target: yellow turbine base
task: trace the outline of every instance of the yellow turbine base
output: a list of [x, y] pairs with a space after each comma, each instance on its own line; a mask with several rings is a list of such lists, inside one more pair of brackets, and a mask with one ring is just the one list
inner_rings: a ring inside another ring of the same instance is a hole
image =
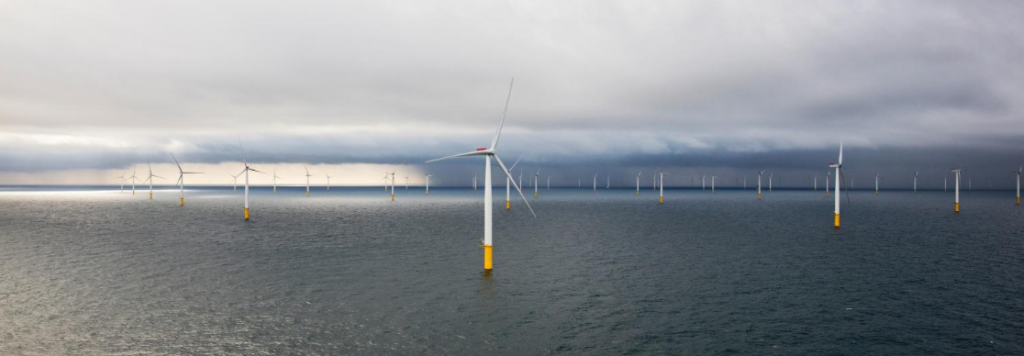
[[828, 196], [829, 198], [830, 194], [827, 190], [826, 195], [827, 198]]
[[539, 192], [535, 192], [535, 198], [537, 198], [539, 194]]
[[959, 213], [960, 209], [959, 208], [959, 204], [957, 201], [955, 204], [955, 213]]
[[391, 194], [391, 201], [394, 201], [395, 199], [395, 195], [393, 194]]
[[510, 201], [507, 200], [506, 203], [506, 210], [510, 210]]
[[1017, 197], [1016, 200], [1016, 205], [1020, 205], [1020, 201], [1021, 201], [1020, 197]]
[[152, 200], [153, 198], [153, 194], [151, 191], [149, 194], [149, 199]]
[[244, 208], [244, 216], [246, 221], [249, 220], [250, 215], [249, 208]]
[[637, 193], [635, 195], [639, 196], [640, 194], [639, 190], [635, 192]]
[[758, 193], [758, 200], [761, 200], [762, 196], [762, 194], [760, 193]]
[[309, 191], [306, 192], [306, 197], [309, 197], [310, 195]]
[[274, 194], [276, 194], [277, 190], [276, 191], [276, 186], [273, 191]]
[[184, 206], [184, 199], [182, 198], [180, 198], [180, 206]]
[[493, 245], [484, 245], [484, 270], [489, 271], [493, 269]]
[[835, 216], [834, 220], [834, 226], [836, 229], [840, 228], [840, 214], [837, 213], [833, 215]]
[[663, 204], [664, 202], [664, 198], [663, 196], [659, 196], [659, 204]]
[[429, 189], [427, 189], [425, 195], [429, 195]]

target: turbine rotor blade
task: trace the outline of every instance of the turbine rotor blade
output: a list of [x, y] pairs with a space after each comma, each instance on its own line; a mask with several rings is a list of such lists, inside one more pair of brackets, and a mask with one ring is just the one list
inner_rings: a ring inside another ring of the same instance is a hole
[[514, 78], [512, 78], [509, 89], [504, 110], [501, 121], [500, 120], [499, 126], [492, 140], [492, 143], [490, 147], [491, 151], [495, 149], [498, 143], [503, 125], [506, 117], [507, 111], [509, 104], [512, 90], [514, 82]]
[[454, 158], [473, 156], [485, 155], [490, 154], [490, 150], [483, 150], [481, 151], [475, 151], [458, 154], [444, 157], [430, 160], [429, 160], [424, 163], [431, 163]]

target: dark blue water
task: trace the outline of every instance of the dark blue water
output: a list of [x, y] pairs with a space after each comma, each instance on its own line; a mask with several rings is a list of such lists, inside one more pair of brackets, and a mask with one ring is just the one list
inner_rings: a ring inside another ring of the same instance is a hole
[[632, 190], [542, 189], [540, 199], [531, 199], [538, 219], [514, 201], [512, 211], [504, 210], [504, 190], [495, 189], [495, 270], [490, 276], [482, 274], [482, 190], [433, 189], [427, 198], [421, 189], [398, 189], [395, 203], [380, 188], [316, 190], [306, 199], [304, 189], [254, 190], [251, 222], [243, 221], [241, 190], [205, 189], [186, 191], [186, 207], [178, 207], [177, 191], [158, 191], [152, 202], [142, 190], [134, 197], [106, 189], [0, 189], [0, 354], [147, 355], [179, 354], [316, 355], [353, 354], [649, 354], [1024, 355], [1024, 207], [1014, 206], [1012, 192], [962, 192], [962, 214], [953, 214], [952, 192], [853, 192], [851, 205], [844, 201], [842, 230], [833, 230], [832, 203], [821, 191], [774, 191], [758, 202], [754, 191], [667, 190], [664, 206], [649, 188], [638, 198]]

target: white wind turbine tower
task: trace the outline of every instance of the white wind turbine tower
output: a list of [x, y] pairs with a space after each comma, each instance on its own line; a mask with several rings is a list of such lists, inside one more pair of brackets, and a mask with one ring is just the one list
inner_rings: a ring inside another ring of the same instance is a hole
[[1024, 173], [1024, 164], [1022, 164], [1019, 168], [1017, 172], [1016, 181], [1016, 205], [1020, 206], [1020, 178], [1023, 171]]
[[658, 191], [657, 190], [658, 186], [657, 181], [657, 174], [653, 175], [652, 176], [652, 190]]
[[473, 186], [473, 190], [476, 191], [478, 190], [477, 180], [477, 176], [478, 175], [474, 174], [472, 182]]
[[171, 154], [179, 170], [179, 177], [177, 181], [177, 185], [179, 185], [180, 191], [180, 206], [184, 206], [184, 183], [183, 179], [184, 175], [189, 174], [202, 174], [202, 172], [187, 172], [183, 170], [176, 158], [173, 154]]
[[281, 178], [283, 178], [276, 175], [276, 170], [274, 170], [273, 173], [273, 193], [276, 194], [277, 192], [277, 188], [276, 179]]
[[829, 181], [831, 177], [831, 171], [828, 171], [827, 174], [825, 181], [826, 185], [826, 197], [830, 196]]
[[610, 189], [610, 175], [609, 175], [607, 176], [606, 177], [606, 189]]
[[[844, 180], [845, 173], [842, 167], [843, 163], [843, 145], [841, 140], [838, 163], [833, 163], [828, 166], [831, 168], [835, 168], [836, 177], [835, 186], [835, 197], [834, 220], [834, 226], [836, 229], [840, 228], [840, 201], [841, 189], [840, 182]], [[849, 201], [849, 195], [847, 195], [848, 203]]]
[[250, 167], [244, 157], [244, 152], [243, 155], [243, 161], [244, 167], [243, 171], [238, 174], [240, 175], [244, 174], [244, 216], [246, 221], [248, 221], [250, 216], [249, 211], [250, 211], [249, 204], [249, 176], [248, 172], [253, 171], [251, 172], [264, 173]]
[[330, 183], [330, 179], [333, 177], [326, 173], [325, 174], [327, 182], [326, 189], [328, 191], [329, 191], [331, 187]]
[[955, 213], [959, 213], [959, 187], [961, 179], [962, 170], [958, 167], [951, 170], [955, 175], [954, 179], [955, 183], [955, 205], [954, 207]]
[[664, 177], [665, 173], [662, 168], [662, 170], [659, 170], [658, 175], [660, 179], [659, 196], [659, 204], [663, 204], [664, 202], [663, 189], [664, 191]]
[[123, 195], [124, 189], [124, 185], [125, 179], [124, 174], [125, 176], [126, 172], [123, 172], [121, 176], [115, 177], [120, 179], [120, 191]]
[[714, 195], [715, 191], [715, 182], [717, 177], [713, 175], [711, 178], [711, 191]]
[[947, 172], [944, 176], [944, 192], [948, 192], [948, 174]]
[[[511, 183], [512, 179], [509, 175], [506, 179], [506, 210], [510, 210], [511, 205], [510, 200], [511, 195], [510, 194], [512, 184]], [[510, 168], [509, 167], [510, 171], [515, 169], [516, 166], [523, 156], [522, 153]]]
[[132, 194], [134, 197], [136, 191], [135, 186], [136, 179], [138, 178], [136, 175], [136, 166], [133, 165], [133, 174], [129, 177], [132, 181]]
[[773, 173], [769, 175], [769, 192], [772, 192], [772, 185], [773, 177]]
[[396, 171], [393, 171], [390, 173], [391, 177], [391, 201], [395, 201], [395, 186], [396, 180], [395, 175]]
[[228, 174], [233, 177], [233, 191], [237, 191], [237, 177], [238, 179], [239, 175], [232, 175]]
[[387, 193], [389, 188], [388, 189], [389, 182], [388, 173], [386, 170], [383, 178], [380, 178], [384, 181], [384, 185], [383, 183], [385, 193]]
[[534, 176], [534, 182], [533, 186], [535, 195], [535, 199], [539, 197], [538, 185], [539, 181], [539, 171], [538, 169]]
[[763, 170], [759, 170], [757, 174], [758, 178], [757, 183], [758, 181], [757, 192], [758, 200], [761, 200], [762, 194], [761, 190], [762, 186], [762, 176], [765, 171]]
[[546, 189], [549, 190], [550, 190], [550, 178], [553, 177], [549, 175], [548, 177], [547, 175], [547, 180]]
[[915, 174], [913, 184], [914, 193], [916, 194], [917, 192], [917, 181], [919, 173], [919, 171], [915, 171]]
[[593, 192], [596, 192], [597, 190], [597, 184], [596, 180], [598, 176], [598, 174], [595, 174], [593, 178]]
[[433, 176], [429, 174], [424, 178], [426, 178], [425, 189], [425, 195], [429, 195], [429, 185], [430, 177]]
[[310, 177], [313, 176], [309, 173], [308, 168], [305, 164], [304, 169], [306, 173], [305, 176], [307, 180], [306, 189], [306, 197], [310, 197]]
[[880, 173], [876, 173], [875, 186], [875, 195], [878, 195], [879, 191], [879, 187]]
[[636, 195], [639, 196], [640, 194], [640, 178], [642, 173], [642, 169], [641, 171], [639, 171], [636, 177]]
[[814, 191], [816, 191], [818, 190], [817, 179], [817, 174], [815, 174], [814, 177]]
[[703, 173], [702, 172], [701, 183], [702, 190], [705, 190], [706, 184], [706, 175]]
[[522, 187], [522, 174], [523, 170], [524, 169], [520, 168], [520, 172], [518, 180], [518, 186]]
[[743, 189], [746, 190], [747, 188], [747, 177], [744, 176], [743, 179]]
[[405, 176], [405, 189], [408, 190], [409, 188], [409, 177], [407, 176]]
[[149, 172], [147, 179], [149, 183], [149, 199], [152, 200], [153, 198], [153, 178], [157, 178], [166, 179], [166, 178], [155, 175], [152, 172], [151, 166], [148, 162], [147, 164]]
[[[429, 161], [427, 163], [458, 157], [483, 156], [485, 160], [484, 233], [483, 245], [484, 253], [484, 266], [485, 272], [493, 270], [493, 241], [492, 237], [493, 231], [492, 220], [493, 216], [491, 166], [491, 159], [493, 158], [502, 170], [507, 178], [511, 178], [511, 174], [496, 153], [496, 149], [507, 110], [512, 88], [511, 83], [509, 93], [507, 98], [504, 112], [497, 131], [494, 135], [491, 144], [490, 148], [479, 148], [474, 151], [455, 155]], [[517, 191], [525, 202], [532, 215], [536, 216], [522, 192], [519, 185], [516, 185]]]

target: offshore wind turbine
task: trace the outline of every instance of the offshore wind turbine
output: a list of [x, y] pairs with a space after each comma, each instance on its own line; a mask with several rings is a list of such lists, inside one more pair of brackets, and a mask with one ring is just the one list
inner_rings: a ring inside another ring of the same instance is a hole
[[817, 179], [817, 174], [815, 174], [813, 178], [814, 180], [814, 191], [816, 191], [818, 190]]
[[757, 183], [757, 199], [761, 201], [762, 193], [762, 176], [764, 172], [764, 170], [759, 170], [757, 173], [757, 178], [758, 176]]
[[396, 180], [395, 175], [396, 171], [393, 171], [390, 173], [391, 177], [391, 201], [395, 201], [395, 186]]
[[[838, 163], [833, 163], [829, 164], [829, 168], [835, 168], [836, 177], [835, 186], [835, 196], [834, 219], [834, 226], [836, 229], [840, 228], [840, 209], [841, 181], [844, 181], [845, 172], [842, 168], [843, 154], [843, 145], [841, 140], [840, 145], [840, 149], [838, 159]], [[849, 203], [849, 193], [846, 197]]]
[[477, 174], [474, 174], [472, 182], [473, 186], [473, 190], [476, 191], [478, 190], [477, 185]]
[[826, 186], [826, 197], [830, 196], [829, 181], [831, 177], [831, 171], [827, 171], [827, 176], [825, 180]]
[[659, 204], [663, 204], [664, 202], [664, 197], [663, 193], [664, 187], [664, 177], [665, 173], [662, 168], [658, 173], [659, 179], [660, 177], [659, 198]]
[[640, 179], [642, 172], [642, 170], [638, 172], [638, 173], [636, 176], [636, 193], [635, 193], [638, 197], [640, 194]]
[[[511, 205], [510, 201], [511, 181], [512, 181], [511, 177], [506, 177], [506, 210], [510, 210]], [[510, 171], [515, 169], [515, 167], [524, 155], [521, 154], [510, 168], [509, 167]]]
[[405, 189], [408, 190], [409, 188], [409, 177], [407, 176], [405, 176]]
[[538, 169], [534, 176], [534, 182], [533, 186], [535, 195], [535, 199], [539, 197], [538, 187], [539, 175], [539, 171]]
[[228, 174], [233, 177], [233, 191], [237, 191], [237, 177], [238, 179], [239, 175], [232, 175]]
[[283, 178], [276, 175], [276, 170], [274, 170], [273, 173], [273, 193], [276, 194], [277, 192], [277, 188], [276, 179], [281, 178]]
[[715, 182], [717, 177], [713, 175], [711, 178], [711, 193], [715, 194]]
[[550, 178], [553, 177], [549, 175], [548, 177], [547, 175], [547, 180], [546, 189], [549, 190], [550, 190]]
[[598, 176], [598, 174], [595, 174], [593, 178], [593, 192], [596, 192], [597, 190], [597, 182], [596, 180]]
[[307, 165], [303, 165], [306, 173], [305, 176], [307, 180], [306, 189], [306, 197], [310, 197], [310, 177], [313, 176], [309, 173]]
[[187, 172], [183, 170], [176, 158], [173, 154], [171, 154], [179, 170], [179, 177], [176, 184], [179, 185], [180, 191], [180, 206], [184, 206], [184, 183], [183, 179], [184, 175], [189, 174], [202, 174], [202, 172]]
[[429, 182], [431, 176], [433, 176], [429, 174], [427, 175], [426, 176], [425, 194], [425, 195], [429, 195]]
[[329, 191], [331, 187], [330, 182], [330, 178], [332, 178], [333, 177], [328, 174], [329, 173], [325, 173], [326, 179], [327, 181], [326, 190]]
[[876, 173], [875, 186], [875, 195], [878, 195], [879, 193], [879, 187], [880, 173]]
[[[506, 115], [509, 101], [511, 94], [512, 85], [510, 84], [509, 94], [507, 98], [505, 108], [498, 128], [492, 139], [490, 148], [479, 148], [474, 151], [450, 156], [428, 161], [427, 163], [459, 157], [484, 156], [485, 160], [485, 170], [484, 221], [484, 237], [482, 243], [484, 251], [484, 269], [486, 273], [493, 269], [493, 227], [492, 223], [493, 213], [491, 177], [491, 158], [495, 160], [507, 178], [511, 178], [511, 174], [496, 153], [496, 149], [500, 136], [501, 131]], [[519, 185], [515, 185], [517, 191], [532, 214], [536, 216], [522, 192]]]
[[123, 172], [121, 176], [115, 177], [120, 179], [120, 191], [123, 195], [124, 191], [124, 185], [125, 179], [124, 174], [125, 176], [126, 172]]
[[1016, 179], [1016, 205], [1020, 206], [1020, 188], [1021, 184], [1020, 183], [1020, 178], [1023, 171], [1024, 173], [1024, 164], [1022, 164], [1019, 168], [1017, 172]]
[[773, 173], [769, 175], [769, 192], [772, 192], [772, 185], [773, 177]]
[[606, 177], [606, 189], [610, 189], [610, 175], [609, 175], [607, 176]]
[[152, 172], [151, 166], [148, 162], [147, 164], [149, 173], [147, 179], [149, 183], [149, 199], [152, 200], [153, 198], [153, 178], [157, 178], [166, 179], [166, 178], [155, 175]]
[[919, 171], [915, 171], [915, 174], [913, 184], [913, 190], [916, 195], [917, 192], [917, 181], [919, 173]]
[[[243, 171], [238, 174], [240, 175], [244, 173], [245, 177], [244, 182], [244, 217], [247, 222], [250, 216], [249, 199], [249, 176], [248, 172], [265, 173], [252, 168], [248, 165], [243, 152], [243, 161], [244, 167]], [[307, 192], [308, 195], [308, 189]]]
[[702, 190], [705, 190], [705, 181], [706, 175], [703, 173], [702, 172], [701, 183]]
[[136, 166], [133, 165], [133, 172], [130, 178], [132, 181], [132, 194], [134, 197], [136, 189], [135, 188], [135, 182], [138, 177], [136, 175]]
[[954, 209], [955, 213], [959, 213], [959, 201], [960, 203], [959, 187], [961, 179], [961, 175], [962, 171], [959, 166], [951, 170], [955, 175], [954, 182], [955, 180], [955, 204]]

